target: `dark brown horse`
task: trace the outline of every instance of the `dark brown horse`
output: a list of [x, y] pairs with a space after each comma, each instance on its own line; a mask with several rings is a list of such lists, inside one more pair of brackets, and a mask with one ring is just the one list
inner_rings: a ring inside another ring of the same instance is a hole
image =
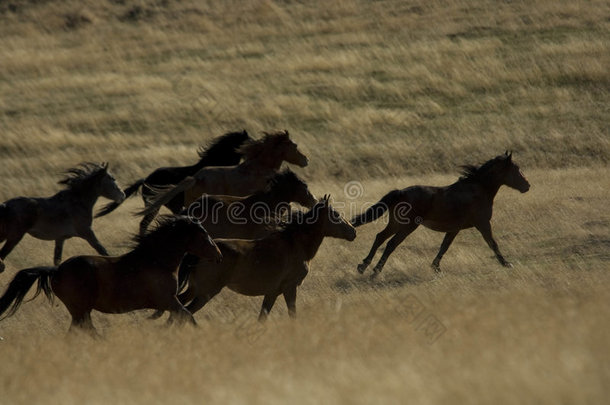
[[269, 177], [276, 173], [284, 161], [304, 167], [308, 164], [308, 158], [298, 150], [297, 144], [291, 140], [287, 131], [281, 131], [274, 133], [266, 133], [263, 139], [246, 142], [239, 150], [244, 156], [244, 161], [238, 165], [226, 167], [204, 167], [192, 176], [188, 177], [174, 187], [167, 190], [156, 198], [150, 205], [137, 214], [143, 215], [145, 221], [150, 221], [156, 216], [160, 208], [178, 195], [185, 193], [185, 207], [197, 200], [202, 194], [218, 195], [247, 196], [263, 189], [266, 185]]
[[352, 225], [359, 226], [370, 222], [378, 218], [387, 210], [389, 214], [389, 222], [385, 229], [378, 233], [369, 254], [358, 267], [358, 272], [363, 273], [371, 262], [378, 248], [384, 241], [393, 236], [386, 246], [381, 258], [373, 270], [373, 278], [381, 271], [389, 256], [402, 241], [421, 224], [435, 231], [444, 232], [445, 236], [438, 253], [432, 264], [435, 271], [440, 271], [440, 260], [460, 230], [474, 227], [479, 231], [502, 265], [508, 267], [512, 266], [501, 254], [493, 237], [490, 223], [494, 198], [499, 189], [503, 185], [516, 189], [523, 193], [529, 191], [530, 185], [517, 166], [512, 160], [512, 154], [507, 153], [495, 157], [479, 167], [471, 166], [464, 166], [463, 176], [455, 183], [445, 187], [413, 186], [405, 189], [392, 191], [383, 197], [380, 201], [352, 220]]
[[64, 240], [75, 236], [85, 239], [99, 254], [108, 255], [106, 250], [97, 239], [91, 227], [93, 216], [92, 212], [94, 204], [100, 196], [119, 202], [124, 201], [125, 195], [117, 185], [114, 178], [108, 171], [108, 164], [83, 163], [78, 167], [67, 170], [68, 176], [59, 182], [68, 188], [48, 198], [36, 198], [20, 197], [9, 200], [0, 205], [0, 242], [7, 240], [0, 252], [0, 273], [5, 269], [3, 261], [23, 237], [27, 233], [39, 239], [55, 241], [54, 264], [58, 265], [61, 261]]
[[289, 202], [295, 202], [310, 209], [317, 201], [309, 190], [307, 184], [288, 168], [281, 172], [274, 175], [269, 179], [267, 187], [263, 190], [246, 197], [240, 197], [217, 195], [204, 195], [190, 205], [185, 214], [202, 224], [213, 238], [229, 238], [254, 239], [262, 237], [277, 229], [282, 215], [289, 207]]
[[156, 229], [142, 237], [136, 237], [136, 245], [133, 250], [123, 256], [113, 257], [91, 256], [78, 256], [70, 258], [57, 267], [40, 267], [21, 270], [10, 283], [5, 293], [0, 299], [0, 316], [8, 311], [7, 316], [13, 315], [22, 302], [25, 295], [38, 279], [38, 292], [43, 291], [48, 297], [57, 296], [64, 304], [72, 316], [71, 330], [76, 327], [95, 332], [91, 319], [91, 311], [95, 310], [106, 313], [123, 313], [139, 309], [148, 308], [171, 311], [170, 321], [176, 318], [180, 321], [189, 320], [195, 324], [193, 317], [176, 298], [178, 265], [186, 252], [220, 262], [222, 256], [217, 247], [203, 228], [184, 216], [172, 216], [161, 220]]
[[188, 303], [187, 309], [192, 313], [196, 312], [225, 287], [244, 295], [253, 296], [264, 296], [259, 320], [264, 320], [272, 308], [277, 297], [283, 295], [291, 317], [296, 317], [296, 300], [297, 288], [309, 272], [309, 262], [315, 255], [324, 238], [328, 236], [353, 241], [357, 231], [330, 206], [328, 196], [326, 196], [305, 214], [292, 216], [293, 220], [282, 230], [257, 240], [229, 239], [219, 239], [215, 240], [223, 255], [223, 262], [217, 264], [199, 263], [190, 271], [188, 289], [178, 297], [182, 303]]
[[[213, 166], [231, 166], [236, 165], [240, 162], [242, 155], [238, 148], [251, 139], [245, 130], [240, 132], [231, 132], [214, 139], [208, 148], [200, 149], [198, 153], [200, 158], [195, 165], [180, 167], [166, 167], [158, 168], [146, 177], [138, 180], [124, 190], [126, 197], [130, 197], [140, 189], [146, 207], [155, 199], [156, 194], [154, 189], [177, 184], [185, 178], [194, 174], [204, 167]], [[184, 199], [184, 193], [179, 193], [164, 204], [169, 209], [176, 215], [185, 207]], [[96, 217], [107, 215], [119, 206], [121, 202], [115, 202], [107, 205], [97, 213]], [[140, 233], [144, 234], [153, 217], [144, 219], [140, 222]]]

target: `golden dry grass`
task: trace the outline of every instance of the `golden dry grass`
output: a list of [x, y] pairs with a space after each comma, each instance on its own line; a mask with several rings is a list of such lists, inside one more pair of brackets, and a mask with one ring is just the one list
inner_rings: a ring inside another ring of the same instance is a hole
[[[510, 148], [533, 186], [528, 194], [502, 189], [496, 200], [493, 224], [498, 244], [515, 268], [508, 271], [497, 264], [480, 236], [471, 230], [460, 234], [443, 260], [443, 276], [435, 277], [429, 268], [443, 235], [419, 229], [396, 250], [378, 281], [371, 282], [354, 271], [382, 224], [360, 227], [355, 243], [327, 240], [312, 263], [312, 271], [298, 294], [299, 321], [291, 323], [280, 300], [264, 328], [253, 322], [261, 301], [224, 292], [197, 315], [201, 328], [166, 329], [145, 319], [146, 312], [116, 316], [95, 314], [94, 321], [106, 339], [99, 341], [65, 334], [70, 318], [59, 301], [52, 306], [42, 298], [25, 304], [15, 316], [0, 322], [0, 403], [253, 403], [381, 402], [394, 403], [603, 403], [610, 393], [609, 303], [610, 217], [608, 210], [609, 169], [610, 5], [601, 1], [459, 1], [301, 2], [29, 1], [0, 3], [0, 115], [1, 197], [53, 194], [60, 171], [83, 160], [107, 160], [124, 186], [159, 166], [193, 162], [196, 147], [224, 131], [245, 128], [251, 132], [287, 128], [312, 161], [300, 172], [316, 194], [331, 192], [346, 212], [379, 198], [390, 189], [419, 183], [443, 185], [456, 180], [456, 165], [479, 162]], [[131, 214], [142, 203], [135, 197], [114, 213], [94, 222], [99, 238], [113, 253], [123, 253], [128, 236], [138, 228]], [[26, 237], [9, 257], [0, 285], [3, 289], [18, 269], [51, 262], [52, 244]], [[447, 330], [433, 343], [407, 309], [414, 299]], [[361, 180], [365, 194], [352, 201], [343, 192], [345, 182]], [[94, 252], [82, 240], [67, 241], [65, 256]]]

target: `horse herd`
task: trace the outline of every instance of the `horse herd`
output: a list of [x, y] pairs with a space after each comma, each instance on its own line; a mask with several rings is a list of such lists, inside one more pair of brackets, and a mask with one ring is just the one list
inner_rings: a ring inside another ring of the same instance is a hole
[[[106, 164], [85, 163], [71, 169], [60, 183], [66, 188], [50, 198], [13, 198], [0, 205], [0, 243], [6, 241], [0, 252], [0, 273], [4, 270], [4, 260], [26, 233], [40, 239], [55, 241], [54, 266], [33, 267], [17, 272], [0, 299], [0, 315], [13, 316], [32, 286], [37, 282], [36, 296], [42, 291], [50, 298], [58, 296], [72, 316], [71, 327], [96, 333], [90, 317], [92, 310], [108, 313], [123, 313], [139, 309], [155, 309], [154, 319], [169, 310], [169, 321], [195, 322], [193, 315], [225, 287], [244, 295], [264, 297], [258, 320], [265, 320], [279, 295], [283, 296], [291, 317], [295, 317], [297, 288], [308, 274], [310, 261], [316, 254], [325, 236], [352, 241], [356, 236], [355, 227], [371, 222], [388, 212], [388, 224], [376, 237], [369, 253], [357, 268], [361, 274], [368, 268], [381, 244], [391, 237], [371, 276], [378, 274], [395, 248], [420, 225], [446, 234], [431, 266], [440, 272], [440, 260], [460, 230], [475, 226], [503, 265], [509, 267], [492, 236], [490, 222], [494, 197], [502, 184], [526, 193], [529, 184], [507, 151], [479, 166], [464, 166], [463, 175], [454, 183], [446, 187], [416, 186], [392, 191], [348, 223], [331, 205], [328, 196], [316, 200], [305, 182], [289, 169], [280, 170], [283, 161], [305, 168], [309, 161], [286, 131], [267, 133], [259, 139], [252, 139], [246, 131], [227, 133], [217, 139], [206, 149], [199, 150], [199, 161], [193, 166], [160, 168], [121, 191]], [[132, 250], [121, 256], [110, 256], [92, 231], [93, 207], [100, 196], [113, 200], [94, 216], [108, 215], [140, 189], [146, 207], [138, 213], [142, 218], [138, 235], [134, 237]], [[101, 256], [77, 256], [61, 261], [64, 240], [76, 236], [85, 239]], [[147, 229], [164, 205], [174, 214], [161, 217], [153, 229]], [[291, 210], [290, 203], [298, 203], [309, 210]]]

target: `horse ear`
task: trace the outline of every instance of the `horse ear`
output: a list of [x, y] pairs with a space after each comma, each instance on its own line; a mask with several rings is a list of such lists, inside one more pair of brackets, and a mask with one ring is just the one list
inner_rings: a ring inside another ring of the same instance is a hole
[[505, 156], [508, 156], [509, 154], [508, 150], [505, 150]]
[[101, 165], [104, 170], [107, 170], [108, 168], [109, 163], [107, 162], [103, 162], [102, 165]]

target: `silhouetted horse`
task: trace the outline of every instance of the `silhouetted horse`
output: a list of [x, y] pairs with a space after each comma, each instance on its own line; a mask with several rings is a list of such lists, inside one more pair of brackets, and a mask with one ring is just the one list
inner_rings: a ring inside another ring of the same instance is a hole
[[[146, 207], [151, 203], [156, 195], [154, 189], [177, 184], [185, 178], [194, 174], [204, 167], [211, 166], [230, 166], [238, 164], [242, 156], [239, 147], [251, 139], [246, 131], [228, 133], [215, 139], [207, 149], [199, 149], [200, 160], [195, 165], [180, 167], [166, 167], [158, 168], [145, 178], [138, 180], [124, 190], [127, 197], [137, 192], [140, 187], [142, 188], [142, 197]], [[163, 204], [175, 214], [179, 213], [185, 205], [184, 200], [184, 193], [178, 193], [170, 200]], [[107, 205], [97, 213], [96, 217], [107, 215], [119, 206], [121, 202], [115, 202]], [[140, 233], [143, 234], [156, 214], [144, 219], [140, 222]]]
[[95, 310], [106, 313], [123, 313], [135, 310], [149, 308], [171, 311], [170, 322], [176, 317], [180, 321], [188, 320], [195, 323], [191, 314], [181, 305], [176, 296], [178, 264], [186, 252], [202, 257], [220, 261], [222, 256], [217, 247], [203, 228], [184, 216], [170, 216], [161, 220], [156, 228], [142, 237], [135, 237], [136, 246], [127, 254], [116, 257], [86, 256], [75, 256], [65, 261], [58, 267], [37, 267], [19, 271], [9, 285], [5, 293], [0, 299], [0, 316], [8, 311], [7, 316], [12, 316], [21, 304], [25, 295], [38, 279], [37, 295], [41, 290], [50, 298], [55, 295], [62, 301], [72, 316], [71, 329], [76, 327], [95, 332], [91, 319], [91, 311]]
[[203, 194], [217, 195], [246, 196], [261, 190], [266, 186], [269, 177], [276, 173], [284, 161], [304, 167], [308, 164], [308, 158], [298, 150], [297, 144], [291, 140], [287, 131], [282, 131], [274, 133], [266, 133], [262, 139], [247, 141], [239, 150], [244, 156], [243, 162], [236, 166], [222, 167], [204, 167], [192, 176], [188, 177], [174, 187], [165, 191], [143, 210], [137, 214], [144, 216], [143, 222], [152, 220], [162, 206], [170, 201], [176, 196], [185, 193], [185, 206], [189, 205]]
[[218, 264], [198, 263], [191, 269], [187, 290], [178, 297], [183, 304], [188, 304], [187, 309], [192, 313], [196, 312], [225, 287], [244, 295], [253, 296], [264, 296], [259, 320], [264, 320], [272, 308], [277, 297], [283, 295], [291, 317], [296, 317], [296, 300], [297, 288], [308, 274], [310, 261], [316, 254], [324, 238], [328, 236], [353, 241], [356, 236], [356, 230], [329, 205], [329, 196], [325, 197], [306, 213], [293, 215], [292, 223], [287, 224], [283, 230], [275, 232], [263, 238], [254, 240], [234, 239], [219, 239], [215, 240], [223, 256], [223, 262]]
[[387, 245], [380, 260], [373, 270], [373, 278], [381, 271], [389, 256], [402, 241], [421, 224], [433, 230], [446, 233], [438, 253], [432, 264], [435, 271], [440, 271], [440, 260], [459, 231], [473, 226], [481, 233], [501, 264], [508, 267], [512, 266], [501, 254], [492, 235], [490, 222], [494, 197], [502, 185], [506, 185], [523, 193], [529, 191], [530, 185], [517, 166], [512, 160], [512, 155], [507, 152], [490, 160], [479, 167], [471, 166], [464, 166], [463, 176], [455, 183], [445, 187], [413, 186], [405, 189], [392, 191], [383, 197], [380, 201], [352, 220], [352, 225], [359, 226], [375, 220], [388, 210], [389, 214], [389, 222], [385, 229], [378, 233], [369, 254], [358, 267], [358, 272], [363, 273], [371, 262], [378, 248], [384, 241], [393, 236]]
[[48, 198], [36, 198], [20, 197], [11, 199], [0, 205], [0, 242], [7, 240], [0, 252], [0, 272], [4, 271], [4, 260], [26, 233], [43, 240], [55, 240], [54, 265], [60, 264], [64, 240], [76, 236], [84, 239], [100, 254], [107, 256], [107, 252], [97, 239], [91, 227], [93, 217], [92, 210], [95, 203], [100, 196], [119, 202], [124, 201], [125, 195], [117, 185], [114, 178], [108, 171], [108, 164], [83, 163], [78, 167], [67, 170], [68, 176], [59, 182], [68, 188]]

